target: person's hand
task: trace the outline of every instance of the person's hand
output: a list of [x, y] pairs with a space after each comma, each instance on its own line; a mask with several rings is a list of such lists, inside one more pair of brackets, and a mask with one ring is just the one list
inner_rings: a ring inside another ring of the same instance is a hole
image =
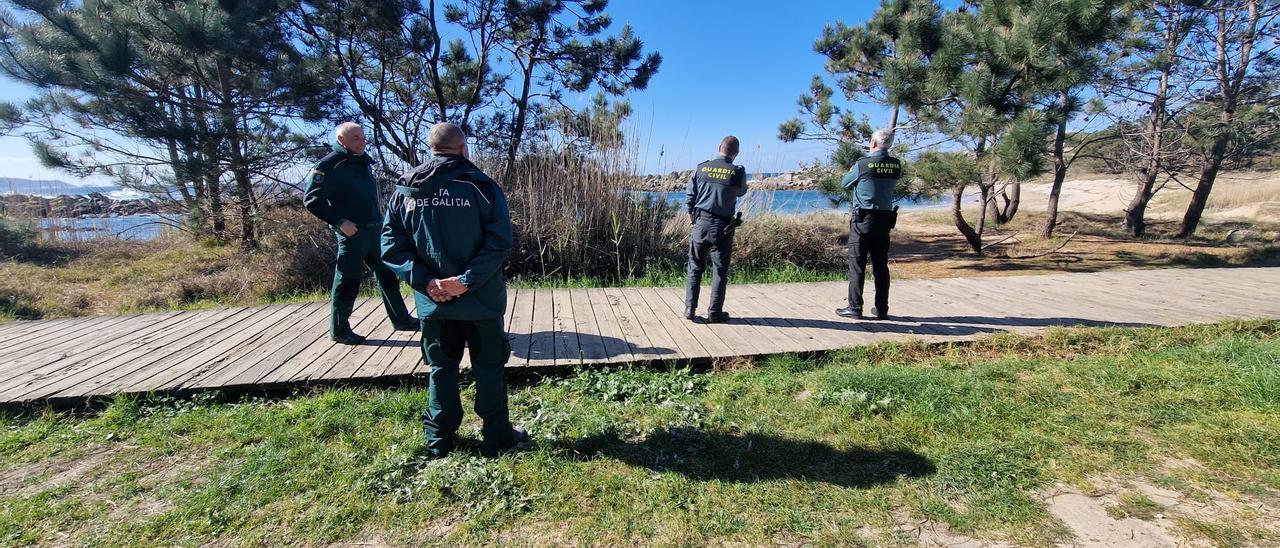
[[696, 218], [694, 214], [693, 213], [689, 213], [689, 217], [690, 223], [691, 225], [696, 223]]
[[358, 231], [358, 226], [350, 221], [343, 221], [339, 228], [344, 235], [348, 237], [353, 237]]
[[453, 298], [441, 285], [439, 279], [431, 279], [427, 285], [427, 294], [432, 300], [438, 303], [443, 303], [452, 300]]
[[462, 283], [458, 277], [446, 278], [448, 279], [437, 280], [437, 284], [452, 298], [460, 297], [468, 291], [468, 288]]

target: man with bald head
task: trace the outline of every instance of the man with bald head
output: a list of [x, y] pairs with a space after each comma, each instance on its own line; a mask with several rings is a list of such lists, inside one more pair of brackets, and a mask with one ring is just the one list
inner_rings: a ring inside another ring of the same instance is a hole
[[366, 266], [372, 271], [377, 280], [384, 306], [395, 330], [417, 330], [418, 322], [407, 310], [395, 274], [382, 263], [380, 255], [380, 239], [383, 218], [379, 205], [379, 187], [372, 173], [372, 162], [365, 153], [366, 141], [363, 129], [357, 124], [349, 122], [337, 127], [331, 152], [315, 166], [306, 183], [303, 200], [306, 209], [331, 227], [337, 237], [337, 257], [331, 297], [330, 337], [335, 342], [352, 345], [363, 343], [365, 338], [353, 331], [349, 321]]
[[506, 200], [498, 184], [469, 161], [466, 137], [457, 124], [441, 123], [431, 127], [428, 138], [433, 157], [402, 176], [388, 205], [382, 238], [382, 260], [413, 288], [421, 326], [424, 361], [430, 366], [428, 409], [422, 414], [429, 452], [444, 457], [456, 447], [456, 433], [462, 422], [458, 372], [464, 348], [469, 349], [476, 389], [474, 409], [483, 421], [481, 453], [492, 456], [516, 449], [529, 437], [525, 430], [511, 427], [503, 369], [511, 353], [505, 331], [506, 285], [502, 267], [513, 246], [513, 237]]

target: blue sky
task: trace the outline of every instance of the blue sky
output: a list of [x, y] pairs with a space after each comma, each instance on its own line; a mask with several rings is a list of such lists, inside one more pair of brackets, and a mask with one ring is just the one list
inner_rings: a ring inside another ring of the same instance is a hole
[[[688, 168], [713, 156], [719, 140], [726, 134], [738, 135], [743, 145], [739, 162], [752, 171], [783, 171], [828, 155], [825, 146], [813, 143], [781, 143], [776, 136], [777, 124], [796, 115], [796, 98], [807, 89], [811, 77], [823, 71], [823, 58], [811, 49], [826, 23], [840, 20], [853, 25], [869, 18], [879, 3], [867, 1], [732, 1], [614, 0], [606, 11], [615, 18], [610, 32], [619, 32], [624, 24], [631, 24], [648, 49], [659, 51], [665, 58], [659, 73], [646, 89], [630, 96], [634, 111], [630, 133], [639, 138], [634, 145], [642, 171], [649, 174]], [[45, 179], [54, 178], [77, 182], [71, 175], [39, 167], [25, 141], [11, 136], [0, 138], [0, 176]], [[0, 96], [9, 101], [20, 101], [34, 94], [33, 89], [0, 77]], [[887, 114], [874, 106], [860, 105], [856, 108], [870, 114], [873, 123], [884, 123]]]

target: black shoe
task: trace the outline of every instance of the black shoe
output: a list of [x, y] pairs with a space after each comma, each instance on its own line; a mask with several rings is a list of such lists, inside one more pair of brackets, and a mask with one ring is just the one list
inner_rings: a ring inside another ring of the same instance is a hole
[[527, 430], [522, 427], [514, 427], [512, 430], [513, 444], [504, 450], [482, 449], [481, 454], [486, 457], [494, 458], [505, 454], [518, 452], [528, 447], [530, 438]]
[[887, 307], [886, 309], [873, 308], [872, 312], [875, 318], [879, 320], [888, 320], [889, 316], [887, 311]]
[[697, 320], [696, 312], [694, 308], [686, 308], [684, 316], [687, 320]]
[[420, 330], [420, 323], [416, 322], [405, 322], [407, 323], [393, 324], [393, 326], [395, 331], [406, 331], [415, 332]]
[[709, 312], [706, 319], [706, 323], [722, 323], [726, 322], [730, 319], [730, 315], [726, 312], [720, 311], [715, 312]]
[[348, 345], [360, 345], [366, 341], [366, 337], [356, 334], [353, 332], [349, 332], [343, 334], [331, 335], [331, 340], [336, 343]]
[[849, 307], [837, 309], [836, 308], [835, 312], [838, 316], [855, 319], [863, 319], [863, 315], [861, 309], [856, 309]]

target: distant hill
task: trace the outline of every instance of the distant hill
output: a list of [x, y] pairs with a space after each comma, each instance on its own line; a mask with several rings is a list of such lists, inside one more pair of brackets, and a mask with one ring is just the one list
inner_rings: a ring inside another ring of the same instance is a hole
[[106, 194], [120, 190], [117, 186], [100, 186], [78, 185], [56, 180], [33, 180], [29, 179], [0, 177], [0, 195], [16, 194], [33, 195], [52, 197], [60, 195], [85, 195], [96, 192]]

